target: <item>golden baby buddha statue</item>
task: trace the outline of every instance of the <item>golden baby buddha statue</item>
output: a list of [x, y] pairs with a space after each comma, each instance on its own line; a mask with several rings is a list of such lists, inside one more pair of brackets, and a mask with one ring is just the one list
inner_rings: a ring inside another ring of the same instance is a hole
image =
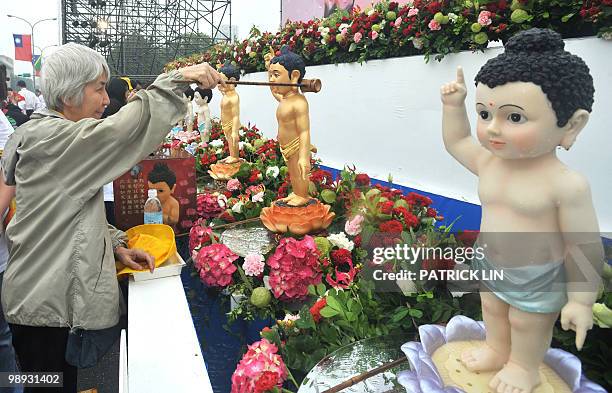
[[305, 63], [301, 57], [284, 47], [281, 51], [280, 55], [270, 59], [268, 70], [269, 83], [292, 84], [296, 86], [284, 86], [274, 85], [270, 87], [272, 94], [280, 103], [276, 112], [278, 124], [278, 140], [281, 147], [281, 152], [287, 166], [293, 192], [285, 198], [275, 201], [271, 207], [264, 208], [260, 216], [265, 226], [270, 230], [276, 232], [290, 232], [300, 235], [327, 228], [331, 223], [335, 214], [330, 212], [330, 206], [322, 204], [308, 195], [309, 176], [311, 168], [311, 152], [317, 150], [310, 144], [310, 123], [308, 102], [297, 86], [302, 82], [305, 71]]
[[[221, 123], [224, 135], [228, 143], [229, 151], [229, 156], [210, 166], [209, 175], [216, 180], [229, 180], [237, 173], [243, 161], [239, 157], [239, 131], [241, 126], [240, 117], [240, 99], [233, 84], [217, 85], [217, 87], [223, 96], [221, 103]], [[240, 72], [238, 68], [230, 63], [227, 63], [219, 69], [224, 80], [237, 81], [240, 79]]]

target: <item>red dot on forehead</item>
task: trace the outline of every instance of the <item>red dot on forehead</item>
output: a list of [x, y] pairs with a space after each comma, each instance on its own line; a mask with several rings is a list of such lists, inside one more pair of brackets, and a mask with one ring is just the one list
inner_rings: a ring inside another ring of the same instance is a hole
[[494, 106], [494, 102], [489, 102], [489, 106], [493, 107]]

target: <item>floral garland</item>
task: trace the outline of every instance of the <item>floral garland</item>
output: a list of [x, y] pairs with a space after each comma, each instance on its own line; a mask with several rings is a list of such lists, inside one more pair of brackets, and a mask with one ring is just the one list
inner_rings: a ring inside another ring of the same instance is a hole
[[403, 56], [424, 55], [427, 61], [432, 55], [439, 61], [447, 54], [465, 50], [481, 50], [487, 47], [488, 42], [499, 40], [505, 42], [517, 32], [534, 27], [550, 28], [561, 33], [566, 38], [581, 36], [598, 35], [606, 39], [612, 39], [612, 0], [498, 0], [488, 1], [466, 0], [453, 1], [415, 0], [403, 5], [393, 1], [383, 1], [366, 10], [337, 11], [328, 18], [311, 20], [306, 22], [288, 22], [278, 33], [261, 32], [255, 28], [251, 30], [249, 38], [238, 43], [219, 44], [210, 48], [207, 52], [176, 60], [166, 65], [166, 71], [197, 63], [206, 62], [219, 65], [231, 60], [246, 73], [266, 70], [264, 56], [272, 49], [277, 51], [286, 44], [305, 59], [307, 65], [333, 64]]

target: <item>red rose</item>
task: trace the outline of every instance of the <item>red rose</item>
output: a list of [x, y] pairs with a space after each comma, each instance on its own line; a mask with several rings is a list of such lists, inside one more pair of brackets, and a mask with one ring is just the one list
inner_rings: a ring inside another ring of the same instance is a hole
[[357, 246], [357, 248], [361, 247], [362, 239], [361, 235], [357, 235], [354, 239], [353, 241], [356, 248]]
[[408, 36], [410, 34], [411, 30], [410, 28], [406, 28], [402, 30], [402, 35], [404, 36]]
[[322, 317], [320, 313], [321, 309], [325, 307], [327, 303], [325, 298], [321, 298], [310, 308], [310, 312], [315, 322], [319, 322], [321, 318]]
[[384, 201], [386, 202], [379, 203], [379, 206], [382, 214], [386, 214], [388, 215], [392, 213], [392, 211], [394, 203], [391, 201]]
[[359, 186], [366, 186], [370, 185], [370, 177], [366, 174], [357, 174], [355, 178], [355, 183]]
[[392, 233], [401, 233], [403, 229], [402, 223], [400, 221], [396, 220], [390, 220], [385, 222], [384, 222], [379, 225], [379, 229], [381, 232]]
[[428, 208], [426, 213], [427, 217], [431, 217], [435, 218], [437, 216], [437, 212], [436, 210], [432, 208]]
[[392, 11], [396, 10], [398, 7], [398, 3], [396, 2], [390, 2], [389, 5], [389, 10]]
[[352, 255], [350, 251], [346, 249], [339, 249], [331, 251], [331, 255], [332, 261], [337, 265], [348, 264], [353, 261], [352, 260]]
[[440, 2], [434, 1], [426, 6], [427, 11], [432, 14], [436, 14], [436, 13], [441, 11], [442, 5]]
[[505, 0], [500, 0], [498, 3], [498, 8], [501, 10], [505, 10], [507, 7], [507, 1]]
[[275, 387], [278, 383], [279, 376], [277, 373], [270, 371], [264, 371], [258, 379], [255, 384], [255, 393], [263, 393]]

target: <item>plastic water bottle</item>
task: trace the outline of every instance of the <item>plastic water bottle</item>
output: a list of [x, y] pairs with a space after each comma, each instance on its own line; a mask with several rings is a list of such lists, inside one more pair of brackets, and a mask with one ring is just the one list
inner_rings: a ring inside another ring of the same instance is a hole
[[157, 197], [157, 190], [153, 189], [148, 189], [148, 198], [144, 205], [144, 224], [163, 224], [163, 211], [161, 203]]

